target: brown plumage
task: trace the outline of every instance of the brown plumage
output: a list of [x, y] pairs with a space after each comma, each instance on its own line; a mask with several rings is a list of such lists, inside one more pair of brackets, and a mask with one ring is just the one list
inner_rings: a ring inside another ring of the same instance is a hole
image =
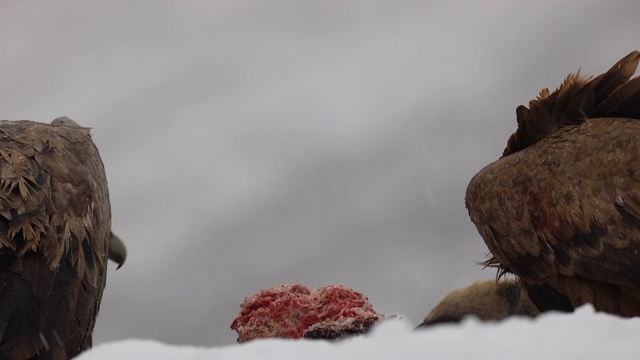
[[444, 297], [429, 313], [424, 320], [418, 327], [425, 327], [445, 323], [458, 323], [468, 316], [474, 316], [484, 321], [499, 321], [512, 316], [535, 317], [539, 312], [529, 298], [525, 289], [521, 287], [519, 282], [511, 280], [488, 280], [484, 281], [478, 281], [465, 288], [455, 290]]
[[109, 197], [103, 164], [88, 128], [80, 127], [68, 118], [58, 118], [51, 125], [25, 121], [0, 121], [0, 359], [68, 359], [91, 346], [93, 329], [105, 284], [111, 220]]
[[536, 99], [531, 101], [528, 108], [521, 106], [517, 109], [518, 130], [510, 138], [502, 158], [487, 166], [474, 176], [467, 189], [466, 203], [470, 216], [493, 256], [486, 264], [500, 268], [500, 273], [509, 272], [516, 274], [527, 289], [531, 298], [540, 310], [570, 310], [585, 303], [592, 303], [597, 310], [625, 316], [640, 316], [640, 120], [640, 78], [631, 79], [640, 59], [640, 52], [634, 51], [614, 65], [609, 71], [593, 79], [571, 74], [554, 93], [544, 89]]

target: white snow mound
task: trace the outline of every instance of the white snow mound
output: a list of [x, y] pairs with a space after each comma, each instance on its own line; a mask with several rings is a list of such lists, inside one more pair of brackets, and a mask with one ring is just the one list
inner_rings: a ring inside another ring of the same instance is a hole
[[596, 313], [591, 306], [584, 306], [572, 314], [548, 313], [535, 319], [513, 318], [500, 323], [482, 323], [475, 319], [469, 319], [460, 324], [444, 325], [414, 332], [413, 325], [402, 319], [391, 319], [378, 324], [369, 334], [341, 341], [265, 339], [252, 341], [244, 344], [210, 348], [171, 345], [152, 340], [124, 340], [101, 344], [77, 357], [78, 360], [91, 360], [186, 359], [193, 360], [298, 359], [365, 360], [388, 359], [479, 359], [483, 358], [532, 360], [547, 359], [637, 359], [640, 351], [640, 342], [636, 339], [640, 331], [640, 319], [625, 319], [602, 313]]

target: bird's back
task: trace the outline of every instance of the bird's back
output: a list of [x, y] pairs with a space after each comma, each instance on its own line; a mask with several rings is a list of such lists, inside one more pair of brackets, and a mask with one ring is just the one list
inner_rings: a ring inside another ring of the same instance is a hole
[[510, 138], [502, 158], [487, 166], [475, 175], [468, 186], [465, 200], [471, 218], [492, 253], [487, 265], [499, 267], [501, 272], [514, 272], [526, 286], [530, 296], [540, 310], [568, 310], [586, 303], [594, 304], [596, 309], [625, 316], [640, 316], [640, 141], [640, 78], [631, 79], [640, 60], [640, 52], [634, 51], [614, 65], [609, 71], [593, 79], [571, 74], [558, 90], [551, 92], [545, 89], [537, 99], [531, 101], [529, 108], [522, 106], [517, 109], [518, 129]]
[[93, 328], [98, 311], [106, 278], [107, 257], [111, 219], [108, 189], [103, 165], [97, 149], [90, 138], [89, 129], [66, 123], [43, 124], [27, 121], [0, 121], [0, 359], [68, 359], [91, 346]]

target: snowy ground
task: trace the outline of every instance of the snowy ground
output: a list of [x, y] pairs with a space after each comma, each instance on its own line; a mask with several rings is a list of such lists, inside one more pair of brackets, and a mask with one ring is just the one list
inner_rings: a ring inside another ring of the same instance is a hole
[[501, 323], [482, 323], [470, 318], [460, 325], [447, 325], [420, 331], [412, 331], [412, 325], [405, 321], [396, 319], [383, 322], [368, 335], [334, 343], [322, 341], [260, 340], [244, 344], [210, 348], [170, 345], [152, 340], [124, 340], [101, 344], [76, 359], [85, 360], [188, 359], [192, 360], [299, 359], [348, 359], [352, 360], [401, 359], [517, 359], [521, 360], [558, 359], [568, 360], [573, 359], [637, 359], [640, 346], [636, 336], [640, 331], [640, 319], [622, 319], [609, 315], [594, 312], [592, 307], [586, 306], [571, 314], [546, 314], [535, 320], [513, 318]]

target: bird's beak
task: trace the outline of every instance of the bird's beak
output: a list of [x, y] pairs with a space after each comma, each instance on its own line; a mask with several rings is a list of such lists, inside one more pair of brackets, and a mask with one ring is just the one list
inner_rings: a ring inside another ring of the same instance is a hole
[[112, 232], [110, 232], [110, 237], [108, 258], [118, 264], [116, 270], [120, 268], [125, 262], [127, 254], [126, 246], [122, 240]]

